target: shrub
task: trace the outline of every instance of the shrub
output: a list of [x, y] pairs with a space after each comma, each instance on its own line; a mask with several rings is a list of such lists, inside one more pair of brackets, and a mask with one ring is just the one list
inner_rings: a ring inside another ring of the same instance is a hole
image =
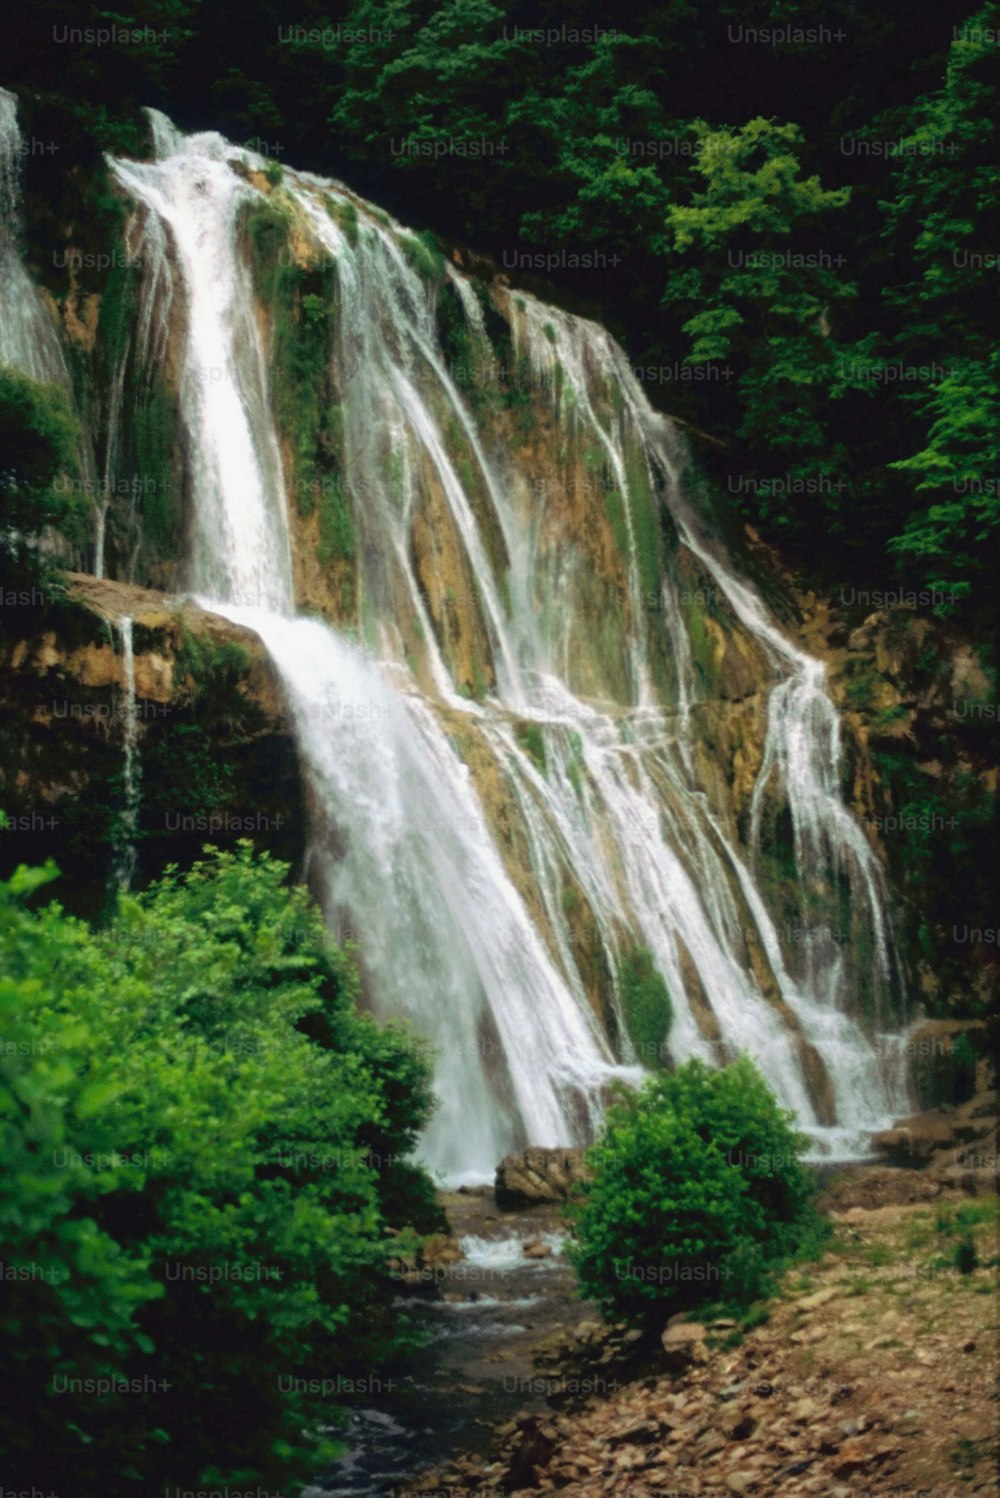
[[37, 562], [29, 554], [26, 538], [36, 537], [47, 525], [56, 526], [72, 540], [80, 540], [85, 509], [71, 484], [60, 484], [61, 478], [74, 479], [77, 474], [78, 427], [65, 392], [56, 385], [40, 383], [11, 368], [0, 366], [0, 555], [5, 581], [14, 582], [21, 574], [39, 570]]
[[666, 1044], [673, 1017], [672, 1004], [667, 984], [657, 969], [651, 952], [641, 947], [628, 953], [622, 961], [620, 984], [625, 1021], [630, 1036], [643, 1062], [661, 1062], [665, 1060]]
[[575, 1211], [575, 1241], [572, 1252], [582, 1292], [613, 1314], [634, 1322], [711, 1302], [741, 1308], [760, 1296], [770, 1274], [804, 1243], [816, 1220], [810, 1205], [811, 1185], [798, 1157], [806, 1144], [748, 1057], [716, 1071], [693, 1059], [674, 1072], [653, 1077], [640, 1090], [620, 1095], [608, 1112], [602, 1136], [588, 1154], [593, 1180]]
[[243, 845], [234, 853], [213, 852], [183, 876], [174, 870], [139, 897], [125, 897], [109, 930], [98, 935], [51, 904], [34, 914], [25, 901], [53, 871], [24, 871], [0, 887], [0, 1015], [5, 1040], [0, 1055], [0, 1257], [5, 1267], [5, 1355], [12, 1386], [0, 1412], [6, 1474], [47, 1490], [139, 1495], [153, 1472], [167, 1488], [267, 1480], [275, 1485], [311, 1476], [330, 1447], [317, 1433], [337, 1412], [312, 1379], [369, 1377], [410, 1342], [395, 1306], [388, 1262], [400, 1241], [389, 1229], [438, 1227], [428, 1178], [405, 1160], [432, 1108], [427, 1061], [405, 1036], [357, 1014], [358, 975], [351, 957], [331, 942], [304, 891], [287, 886], [288, 867]]

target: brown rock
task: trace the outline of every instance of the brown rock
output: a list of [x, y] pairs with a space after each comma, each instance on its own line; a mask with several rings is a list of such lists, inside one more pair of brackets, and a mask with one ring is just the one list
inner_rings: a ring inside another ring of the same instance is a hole
[[532, 1416], [519, 1422], [503, 1486], [511, 1490], [537, 1486], [537, 1470], [548, 1462], [556, 1449], [557, 1435], [553, 1427]]
[[865, 1468], [872, 1459], [873, 1453], [860, 1440], [847, 1440], [841, 1448], [833, 1468], [833, 1476], [840, 1478], [846, 1478]]
[[837, 1297], [840, 1292], [835, 1288], [826, 1288], [797, 1300], [796, 1309], [801, 1312], [810, 1312], [818, 1309]]
[[953, 1120], [940, 1110], [932, 1110], [902, 1119], [890, 1129], [875, 1134], [872, 1138], [873, 1147], [886, 1155], [893, 1164], [910, 1165], [925, 1163], [936, 1151], [955, 1145], [956, 1139]]
[[674, 1320], [668, 1325], [661, 1338], [665, 1366], [671, 1373], [680, 1373], [697, 1364], [705, 1363], [708, 1359], [708, 1352], [705, 1344], [706, 1328], [698, 1323]]
[[538, 1204], [565, 1201], [577, 1183], [587, 1178], [583, 1160], [584, 1150], [577, 1148], [546, 1149], [531, 1148], [506, 1156], [497, 1168], [495, 1184], [495, 1203], [503, 1210], [518, 1210]]

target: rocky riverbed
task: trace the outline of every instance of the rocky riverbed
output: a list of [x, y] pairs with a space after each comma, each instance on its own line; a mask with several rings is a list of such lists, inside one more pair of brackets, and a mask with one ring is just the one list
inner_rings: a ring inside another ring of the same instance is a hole
[[660, 1493], [695, 1498], [779, 1498], [905, 1495], [909, 1498], [957, 1498], [961, 1494], [997, 1494], [997, 1197], [970, 1197], [913, 1172], [878, 1168], [878, 1191], [903, 1198], [892, 1205], [863, 1205], [874, 1181], [863, 1168], [840, 1174], [827, 1196], [834, 1236], [820, 1260], [791, 1270], [773, 1302], [746, 1323], [718, 1322], [705, 1328], [676, 1320], [643, 1368], [629, 1370], [621, 1360], [628, 1352], [598, 1327], [540, 1348], [540, 1362], [550, 1370], [603, 1367], [610, 1386], [579, 1409], [526, 1412], [499, 1430], [491, 1460], [472, 1453], [408, 1483], [405, 1495], [565, 1493], [573, 1498], [649, 1498]]
[[996, 1093], [982, 1093], [959, 1108], [913, 1116], [877, 1140], [871, 1163], [821, 1168], [821, 1202], [833, 1233], [820, 1259], [790, 1270], [773, 1300], [743, 1318], [698, 1323], [681, 1316], [642, 1332], [608, 1325], [577, 1294], [564, 1249], [563, 1202], [583, 1166], [579, 1151], [527, 1151], [502, 1163], [496, 1185], [443, 1196], [453, 1237], [440, 1240], [423, 1265], [401, 1265], [401, 1289], [428, 1342], [411, 1363], [351, 1404], [344, 1457], [304, 1498], [426, 1498], [554, 1492], [593, 1498], [597, 1495], [792, 1498], [815, 1494], [956, 1498], [960, 1494], [997, 1494], [997, 1306]]

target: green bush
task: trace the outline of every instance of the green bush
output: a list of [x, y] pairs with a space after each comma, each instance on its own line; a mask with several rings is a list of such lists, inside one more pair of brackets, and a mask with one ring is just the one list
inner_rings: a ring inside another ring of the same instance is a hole
[[646, 1064], [662, 1064], [666, 1059], [666, 1043], [673, 1017], [672, 1001], [666, 983], [656, 967], [651, 953], [646, 948], [637, 948], [626, 955], [621, 965], [620, 984], [625, 1020], [629, 1035], [637, 1049], [641, 1061]]
[[336, 1417], [336, 1394], [309, 1381], [342, 1377], [348, 1390], [373, 1377], [411, 1341], [394, 1303], [389, 1258], [416, 1240], [406, 1226], [439, 1227], [428, 1179], [405, 1160], [432, 1108], [428, 1062], [402, 1033], [357, 1015], [358, 976], [351, 957], [331, 943], [304, 890], [287, 887], [288, 867], [243, 845], [234, 854], [213, 851], [185, 875], [172, 870], [146, 893], [125, 899], [107, 931], [97, 934], [50, 903], [36, 913], [25, 902], [55, 871], [22, 871], [0, 887], [0, 1159], [0, 1257], [5, 1267], [5, 1358], [11, 1386], [0, 1413], [5, 1475], [50, 1491], [146, 1493], [151, 1472], [166, 1486], [308, 1480], [330, 1448], [318, 1432]]
[[588, 1156], [594, 1179], [574, 1211], [575, 1237], [572, 1253], [582, 1292], [612, 1314], [639, 1322], [708, 1303], [742, 1308], [761, 1295], [771, 1273], [804, 1244], [817, 1222], [810, 1206], [811, 1185], [799, 1158], [805, 1142], [748, 1057], [717, 1071], [694, 1059], [672, 1073], [652, 1077], [640, 1091], [621, 1094], [608, 1112], [603, 1134]]
[[56, 385], [40, 383], [11, 368], [0, 366], [0, 562], [3, 566], [4, 581], [12, 584], [41, 571], [37, 555], [31, 551], [29, 542], [47, 525], [59, 528], [72, 540], [80, 540], [85, 510], [72, 483], [78, 472], [77, 446], [80, 435], [65, 392]]

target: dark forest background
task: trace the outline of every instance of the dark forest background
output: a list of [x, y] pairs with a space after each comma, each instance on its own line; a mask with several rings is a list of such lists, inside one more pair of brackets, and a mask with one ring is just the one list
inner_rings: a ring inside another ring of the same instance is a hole
[[995, 626], [1000, 520], [998, 299], [1000, 291], [1000, 10], [951, 0], [920, 8], [898, 0], [771, 3], [766, 0], [640, 0], [619, 21], [546, 0], [388, 0], [388, 4], [209, 0], [140, 0], [125, 9], [43, 0], [8, 30], [3, 82], [17, 89], [30, 137], [26, 162], [31, 250], [36, 270], [58, 295], [67, 282], [54, 246], [112, 231], [121, 209], [103, 182], [102, 150], [149, 150], [140, 105], [160, 106], [184, 129], [213, 128], [281, 163], [336, 176], [413, 224], [492, 256], [514, 279], [603, 320], [622, 340], [654, 403], [713, 437], [717, 476], [742, 514], [809, 580], [830, 591], [907, 589], [932, 595], [915, 601], [972, 629], [986, 645]]

